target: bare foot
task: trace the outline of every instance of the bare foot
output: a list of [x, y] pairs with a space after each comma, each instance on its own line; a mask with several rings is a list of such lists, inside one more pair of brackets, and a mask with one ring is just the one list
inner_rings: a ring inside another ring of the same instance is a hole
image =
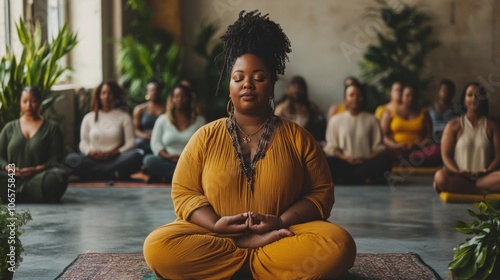
[[262, 234], [251, 234], [251, 235], [235, 239], [236, 245], [241, 248], [258, 248], [274, 242], [282, 238], [286, 237], [290, 237], [294, 235], [290, 230], [286, 229], [279, 229], [281, 230], [276, 230]]

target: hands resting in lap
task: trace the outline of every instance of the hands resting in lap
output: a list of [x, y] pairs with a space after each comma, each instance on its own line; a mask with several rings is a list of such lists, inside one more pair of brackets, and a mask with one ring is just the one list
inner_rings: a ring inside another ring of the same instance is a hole
[[231, 216], [223, 216], [214, 223], [213, 231], [217, 233], [235, 233], [248, 232], [248, 234], [242, 237], [238, 237], [234, 239], [238, 247], [247, 248], [258, 248], [276, 241], [284, 237], [289, 237], [295, 235], [288, 229], [283, 228], [283, 223], [280, 217], [273, 215], [267, 215], [259, 214], [251, 211]]

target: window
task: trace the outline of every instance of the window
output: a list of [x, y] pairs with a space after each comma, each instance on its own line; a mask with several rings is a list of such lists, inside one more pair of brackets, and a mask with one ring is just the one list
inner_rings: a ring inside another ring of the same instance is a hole
[[9, 1], [7, 0], [1, 0], [0, 7], [0, 57], [3, 57], [5, 54], [5, 46], [6, 46], [10, 44], [9, 31]]
[[59, 30], [63, 27], [64, 23], [64, 5], [63, 0], [48, 0], [47, 6], [47, 37], [50, 44], [51, 40], [57, 36]]

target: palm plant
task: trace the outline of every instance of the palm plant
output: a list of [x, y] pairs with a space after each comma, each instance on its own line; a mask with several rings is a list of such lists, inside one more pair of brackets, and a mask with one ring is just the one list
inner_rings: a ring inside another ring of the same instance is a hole
[[180, 49], [173, 44], [167, 49], [160, 44], [156, 44], [149, 46], [139, 43], [131, 36], [126, 36], [119, 41], [121, 48], [118, 58], [118, 62], [122, 73], [119, 81], [127, 88], [130, 103], [131, 107], [144, 101], [147, 84], [152, 81], [162, 84], [164, 89], [162, 93], [164, 98], [168, 90], [172, 88], [179, 80], [180, 66]]
[[377, 97], [379, 103], [387, 101], [387, 96], [384, 92], [388, 92], [391, 86], [394, 81], [399, 81], [416, 85], [419, 90], [424, 91], [428, 86], [430, 82], [430, 78], [423, 75], [423, 71], [425, 64], [425, 60], [430, 51], [438, 47], [440, 43], [432, 38], [433, 33], [433, 29], [430, 23], [432, 17], [428, 14], [420, 11], [415, 7], [410, 6], [403, 4], [401, 9], [392, 8], [385, 0], [377, 0], [381, 7], [375, 9], [383, 22], [385, 28], [376, 31], [377, 43], [370, 45], [364, 54], [363, 59], [360, 65], [362, 73], [361, 78], [369, 84]]
[[170, 89], [180, 80], [181, 66], [181, 57], [182, 53], [179, 47], [174, 44], [171, 36], [163, 31], [151, 27], [153, 13], [147, 6], [146, 2], [142, 0], [128, 0], [127, 4], [136, 12], [138, 17], [131, 25], [130, 35], [124, 37], [119, 40], [120, 50], [117, 61], [118, 66], [121, 72], [120, 83], [122, 83], [126, 89], [129, 103], [132, 107], [145, 100], [145, 94], [148, 83], [154, 81], [162, 85], [162, 96], [165, 97]]
[[14, 53], [7, 47], [6, 54], [0, 61], [0, 129], [8, 122], [19, 117], [20, 113], [20, 95], [24, 87], [29, 86], [35, 86], [40, 89], [42, 96], [42, 113], [51, 107], [60, 95], [51, 94], [51, 88], [56, 82], [69, 68], [63, 67], [59, 64], [59, 60], [73, 49], [77, 43], [77, 35], [69, 31], [65, 24], [51, 44], [42, 41], [42, 36], [41, 27], [39, 21], [35, 25], [34, 32], [30, 33], [25, 23], [21, 18], [16, 26], [18, 36], [23, 48], [19, 60]]

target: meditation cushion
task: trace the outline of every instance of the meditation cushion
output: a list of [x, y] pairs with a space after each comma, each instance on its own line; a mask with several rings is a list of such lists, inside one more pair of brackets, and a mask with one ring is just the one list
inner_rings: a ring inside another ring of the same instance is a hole
[[405, 174], [409, 173], [421, 175], [434, 175], [438, 170], [442, 169], [442, 166], [428, 167], [418, 167], [408, 166], [410, 167], [404, 166], [393, 166], [391, 172], [397, 174]]
[[439, 195], [441, 200], [445, 202], [454, 203], [470, 203], [483, 201], [487, 199], [489, 199], [500, 200], [500, 193], [486, 194], [488, 195], [484, 196], [480, 194], [465, 194], [455, 193], [445, 192], [441, 192]]

